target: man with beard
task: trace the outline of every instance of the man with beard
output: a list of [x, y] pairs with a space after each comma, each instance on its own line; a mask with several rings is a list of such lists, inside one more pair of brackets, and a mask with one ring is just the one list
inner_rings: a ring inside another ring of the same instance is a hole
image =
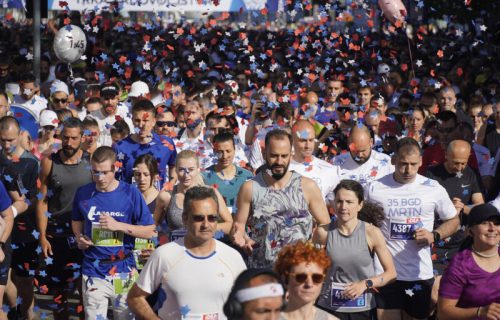
[[71, 228], [71, 216], [75, 192], [80, 187], [91, 182], [89, 154], [81, 149], [82, 144], [83, 128], [82, 122], [77, 118], [69, 118], [63, 124], [63, 129], [61, 135], [62, 149], [48, 157], [44, 158], [41, 163], [40, 180], [40, 191], [36, 207], [37, 225], [40, 233], [39, 241], [44, 260], [46, 274], [40, 274], [40, 286], [46, 285], [48, 292], [56, 297], [61, 296], [60, 302], [53, 311], [55, 319], [68, 319], [68, 307], [67, 298], [77, 287], [80, 291], [80, 277], [79, 266], [82, 261], [83, 254], [77, 247]]
[[36, 81], [35, 77], [31, 74], [26, 74], [21, 77], [19, 82], [20, 88], [20, 94], [14, 96], [14, 101], [13, 105], [18, 105], [32, 112], [36, 120], [39, 121], [39, 115], [42, 110], [47, 108], [48, 101], [44, 98], [40, 96], [40, 86], [36, 85], [35, 81]]
[[339, 180], [346, 179], [356, 180], [364, 186], [370, 182], [388, 174], [394, 172], [394, 167], [391, 163], [391, 159], [388, 155], [372, 150], [373, 146], [373, 140], [367, 127], [359, 125], [352, 128], [348, 138], [349, 152], [337, 156], [334, 160], [335, 169]]
[[[314, 181], [288, 169], [290, 163], [292, 147], [292, 136], [282, 129], [274, 129], [267, 133], [265, 140], [265, 167], [257, 174], [255, 178], [244, 183], [239, 192], [237, 202], [237, 210], [231, 234], [236, 245], [244, 249], [250, 254], [249, 261], [249, 267], [271, 267], [274, 263], [278, 253], [282, 247], [300, 240], [311, 239], [313, 226], [313, 218], [318, 225], [328, 224], [330, 220], [324, 200], [318, 187]], [[251, 232], [252, 239], [246, 234], [245, 229], [247, 222]]]
[[110, 130], [115, 122], [122, 119], [124, 119], [132, 132], [133, 125], [128, 112], [128, 108], [119, 101], [119, 87], [113, 83], [105, 83], [101, 88], [100, 95], [104, 106], [101, 109], [91, 112], [90, 115], [97, 120], [101, 132], [99, 141], [99, 145], [104, 146], [112, 146], [112, 140]]
[[[33, 300], [33, 278], [37, 265], [38, 256], [36, 250], [38, 243], [38, 235], [35, 228], [34, 217], [34, 200], [36, 196], [36, 185], [39, 166], [35, 157], [29, 152], [24, 149], [21, 143], [20, 128], [16, 118], [9, 116], [5, 116], [0, 121], [0, 143], [2, 150], [0, 156], [0, 176], [8, 191], [13, 203], [13, 210], [15, 219], [12, 231], [12, 239], [8, 239], [7, 243], [6, 258], [0, 266], [0, 270], [8, 270], [12, 266], [11, 278], [16, 287], [8, 285], [6, 293], [11, 306], [15, 312], [17, 295], [22, 298], [21, 307], [23, 315], [27, 315]], [[7, 279], [0, 276], [0, 286], [5, 285]], [[2, 238], [3, 242], [7, 239]]]

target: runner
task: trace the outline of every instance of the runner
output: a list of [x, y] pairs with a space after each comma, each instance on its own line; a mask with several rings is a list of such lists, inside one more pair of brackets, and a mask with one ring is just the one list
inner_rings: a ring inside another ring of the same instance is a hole
[[[222, 307], [238, 274], [246, 269], [243, 260], [237, 251], [213, 238], [217, 230], [218, 210], [219, 203], [218, 197], [212, 188], [195, 186], [189, 189], [185, 194], [182, 219], [187, 231], [186, 236], [162, 246], [154, 251], [128, 295], [127, 300], [132, 311], [142, 319], [227, 319], [223, 313]], [[145, 300], [158, 288], [162, 289], [163, 295], [166, 299], [156, 316]]]
[[94, 182], [79, 188], [76, 193], [73, 204], [72, 227], [79, 249], [84, 250], [84, 256], [82, 269], [83, 279], [83, 300], [86, 319], [107, 318], [108, 300], [112, 301], [114, 319], [132, 319], [126, 305], [126, 294], [137, 277], [137, 272], [133, 252], [135, 237], [149, 239], [156, 234], [152, 216], [142, 196], [136, 187], [115, 179], [116, 167], [116, 155], [110, 147], [102, 146], [95, 151], [91, 159], [91, 171]]
[[[258, 173], [255, 178], [243, 184], [238, 195], [237, 206], [237, 211], [231, 234], [235, 245], [245, 249], [250, 255], [248, 264], [252, 267], [272, 266], [280, 249], [285, 245], [293, 243], [298, 240], [309, 240], [313, 234], [313, 221], [320, 225], [326, 224], [330, 221], [326, 206], [319, 189], [314, 181], [289, 170], [292, 146], [292, 139], [290, 134], [280, 129], [276, 129], [267, 133], [265, 141], [266, 167]], [[250, 236], [246, 234], [247, 223], [251, 232]]]
[[[77, 243], [71, 228], [71, 215], [75, 193], [78, 188], [91, 182], [92, 178], [89, 170], [90, 162], [90, 155], [82, 150], [83, 130], [82, 122], [77, 118], [70, 118], [63, 123], [63, 129], [61, 134], [62, 142], [61, 150], [42, 160], [39, 177], [40, 183], [38, 198], [36, 205], [37, 228], [40, 233], [39, 240], [42, 256], [42, 271], [38, 275], [40, 292], [53, 295], [57, 299], [55, 303], [57, 307], [53, 311], [54, 319], [65, 319], [69, 318], [67, 298], [77, 289], [81, 292], [81, 273], [80, 268], [83, 256], [81, 251], [77, 247]], [[79, 315], [83, 320], [83, 311]]]
[[[407, 316], [416, 319], [425, 319], [429, 314], [431, 298], [431, 291], [434, 281], [430, 247], [433, 242], [438, 242], [454, 233], [458, 229], [459, 221], [456, 210], [443, 187], [437, 182], [416, 174], [422, 162], [420, 146], [417, 141], [411, 138], [404, 138], [398, 141], [396, 151], [392, 161], [396, 168], [395, 172], [373, 182], [367, 187], [366, 200], [380, 203], [383, 207], [386, 217], [381, 229], [387, 242], [389, 250], [393, 256], [397, 274], [397, 281], [380, 289], [380, 294], [376, 296], [379, 319], [402, 319]], [[435, 211], [443, 223], [437, 229], [433, 230]]]

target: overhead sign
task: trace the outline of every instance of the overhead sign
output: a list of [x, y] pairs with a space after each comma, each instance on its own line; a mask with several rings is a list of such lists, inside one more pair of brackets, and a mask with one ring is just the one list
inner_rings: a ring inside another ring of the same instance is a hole
[[245, 5], [243, 0], [118, 0], [114, 1], [110, 0], [67, 0], [63, 1], [57, 0], [49, 0], [49, 10], [74, 10], [78, 11], [91, 10], [97, 11], [110, 9], [110, 7], [118, 5], [119, 11], [141, 11], [154, 12], [183, 11], [224, 12], [231, 12], [238, 11], [242, 8], [245, 9]]

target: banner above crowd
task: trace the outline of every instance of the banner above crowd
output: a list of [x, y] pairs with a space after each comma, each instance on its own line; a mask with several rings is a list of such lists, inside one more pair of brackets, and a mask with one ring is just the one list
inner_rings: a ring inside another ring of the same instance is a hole
[[102, 0], [73, 0], [69, 1], [49, 0], [48, 5], [49, 10], [68, 10], [87, 11], [92, 10], [96, 11], [103, 10], [109, 10], [111, 6], [115, 6], [120, 11], [127, 11], [166, 12], [170, 11], [217, 12], [233, 12], [247, 9], [244, 0], [120, 0], [116, 1]]

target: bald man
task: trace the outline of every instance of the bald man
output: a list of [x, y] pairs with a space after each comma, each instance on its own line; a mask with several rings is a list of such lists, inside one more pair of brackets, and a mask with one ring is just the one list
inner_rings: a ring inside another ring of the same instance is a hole
[[340, 180], [345, 179], [351, 179], [359, 182], [366, 187], [368, 183], [389, 174], [394, 172], [394, 167], [391, 163], [391, 159], [389, 156], [372, 149], [374, 145], [368, 128], [362, 125], [359, 125], [352, 128], [348, 138], [349, 152], [340, 155], [335, 158], [333, 163], [335, 167], [336, 173]]
[[318, 110], [318, 95], [313, 91], [309, 91], [306, 96], [306, 103], [303, 108], [297, 110], [301, 116], [307, 119], [313, 119], [315, 116]]
[[293, 155], [289, 169], [301, 174], [302, 175], [313, 180], [318, 185], [327, 204], [328, 204], [327, 198], [333, 200], [333, 190], [340, 181], [339, 177], [336, 174], [334, 166], [325, 161], [318, 158], [313, 155], [316, 144], [315, 133], [314, 128], [310, 121], [304, 120], [298, 120], [292, 128], [293, 150]]
[[[476, 205], [484, 203], [484, 199], [481, 189], [481, 182], [479, 174], [468, 166], [467, 164], [471, 151], [471, 146], [467, 141], [461, 140], [453, 140], [448, 146], [445, 157], [445, 162], [428, 168], [426, 176], [439, 182], [446, 190], [455, 207], [460, 214], [461, 226], [467, 225], [467, 217], [472, 207]], [[461, 230], [452, 235], [449, 241], [435, 245], [437, 250], [438, 258], [434, 262], [435, 268], [440, 273], [458, 249], [461, 241], [465, 236], [463, 231]]]

